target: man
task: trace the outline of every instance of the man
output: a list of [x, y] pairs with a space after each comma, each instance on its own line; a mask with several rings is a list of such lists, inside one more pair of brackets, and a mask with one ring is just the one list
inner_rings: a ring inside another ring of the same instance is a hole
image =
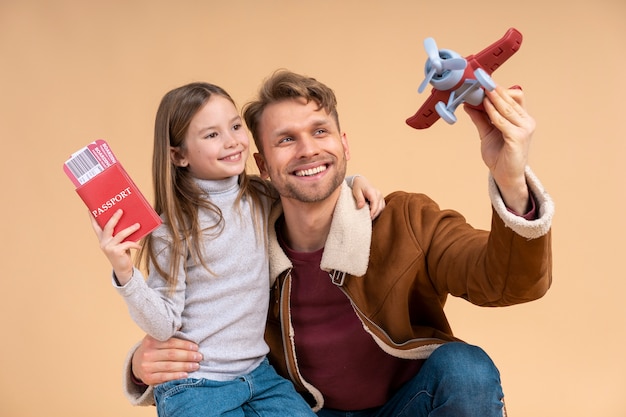
[[[490, 192], [493, 208], [491, 232], [473, 229], [458, 212], [442, 210], [425, 195], [396, 192], [387, 196], [385, 211], [372, 223], [366, 210], [357, 210], [343, 181], [350, 155], [346, 133], [341, 133], [333, 91], [317, 80], [281, 70], [264, 82], [257, 100], [247, 105], [243, 113], [260, 152], [255, 157], [262, 176], [270, 178], [280, 195], [280, 202], [270, 215], [269, 246], [272, 287], [266, 335], [272, 363], [283, 376], [288, 377], [320, 416], [503, 416], [503, 397], [498, 370], [484, 351], [454, 338], [443, 309], [448, 293], [482, 306], [505, 306], [534, 300], [544, 295], [551, 283], [551, 246], [550, 231], [553, 203], [527, 165], [527, 154], [535, 124], [524, 108], [522, 91], [497, 88], [486, 95], [484, 111], [466, 108], [480, 135], [482, 157], [490, 171]], [[146, 337], [133, 355], [126, 388], [134, 403], [151, 403], [138, 379], [150, 385], [185, 376], [198, 359], [191, 342], [176, 340], [160, 343]]]

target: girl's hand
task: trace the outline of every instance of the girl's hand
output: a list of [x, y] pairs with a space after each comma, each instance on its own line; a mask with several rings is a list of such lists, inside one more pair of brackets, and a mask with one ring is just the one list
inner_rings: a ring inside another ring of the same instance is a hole
[[130, 252], [131, 249], [139, 249], [142, 247], [136, 242], [128, 241], [124, 242], [123, 240], [139, 229], [140, 225], [136, 223], [120, 231], [113, 237], [113, 231], [119, 220], [123, 214], [122, 210], [117, 210], [116, 212], [105, 225], [102, 230], [94, 218], [90, 213], [91, 223], [93, 228], [100, 243], [100, 248], [111, 264], [116, 277], [121, 286], [125, 285], [132, 277], [134, 266]]
[[352, 191], [358, 208], [362, 208], [369, 201], [371, 220], [375, 219], [383, 210], [385, 206], [385, 202], [384, 197], [381, 191], [373, 187], [365, 177], [361, 176], [355, 176], [352, 185]]

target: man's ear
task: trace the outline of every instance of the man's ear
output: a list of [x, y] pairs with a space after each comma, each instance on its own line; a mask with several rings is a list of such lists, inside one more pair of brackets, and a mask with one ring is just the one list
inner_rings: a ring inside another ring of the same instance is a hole
[[348, 143], [347, 135], [345, 132], [341, 134], [341, 139], [344, 150], [344, 152], [347, 161], [350, 160], [350, 151]]
[[188, 166], [188, 162], [186, 158], [181, 151], [180, 147], [170, 147], [170, 158], [172, 162], [175, 166], [181, 167], [185, 167]]
[[263, 157], [260, 153], [254, 153], [253, 155], [256, 163], [259, 170], [260, 176], [261, 178], [266, 180], [269, 178], [269, 174], [266, 167], [265, 161]]

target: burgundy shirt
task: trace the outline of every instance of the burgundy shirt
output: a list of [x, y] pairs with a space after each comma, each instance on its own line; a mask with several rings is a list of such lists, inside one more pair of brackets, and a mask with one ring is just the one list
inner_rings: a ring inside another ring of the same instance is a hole
[[[282, 222], [276, 222], [279, 242], [293, 265], [292, 276], [291, 308], [296, 352], [299, 368], [304, 379], [321, 391], [325, 400], [324, 407], [339, 410], [361, 410], [384, 405], [402, 385], [418, 373], [423, 361], [397, 358], [382, 351], [363, 327], [345, 294], [331, 280], [329, 273], [320, 269], [323, 249], [310, 253], [291, 250], [285, 243], [281, 228]], [[535, 199], [531, 194], [528, 212], [522, 215], [509, 211], [528, 220], [536, 219], [537, 213]]]
[[323, 250], [311, 253], [296, 252], [286, 247], [282, 237], [278, 237], [282, 246], [293, 264], [291, 305], [296, 351], [299, 367], [303, 378], [321, 391], [325, 399], [325, 408], [344, 410], [360, 410], [384, 405], [399, 388], [419, 371], [423, 361], [399, 359], [382, 351], [363, 327], [348, 299], [341, 289], [332, 283], [328, 273], [319, 269]]

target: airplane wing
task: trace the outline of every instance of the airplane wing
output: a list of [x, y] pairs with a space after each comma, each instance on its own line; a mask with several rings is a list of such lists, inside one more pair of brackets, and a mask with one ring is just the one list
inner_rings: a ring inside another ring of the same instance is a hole
[[406, 123], [410, 126], [416, 129], [424, 129], [429, 127], [435, 123], [440, 118], [439, 114], [435, 110], [436, 103], [440, 101], [447, 102], [450, 92], [437, 90], [433, 88], [431, 94], [414, 115], [406, 120]]
[[468, 65], [473, 58], [489, 75], [493, 72], [515, 53], [520, 49], [523, 37], [521, 33], [514, 28], [510, 28], [503, 37], [478, 53], [467, 57]]

